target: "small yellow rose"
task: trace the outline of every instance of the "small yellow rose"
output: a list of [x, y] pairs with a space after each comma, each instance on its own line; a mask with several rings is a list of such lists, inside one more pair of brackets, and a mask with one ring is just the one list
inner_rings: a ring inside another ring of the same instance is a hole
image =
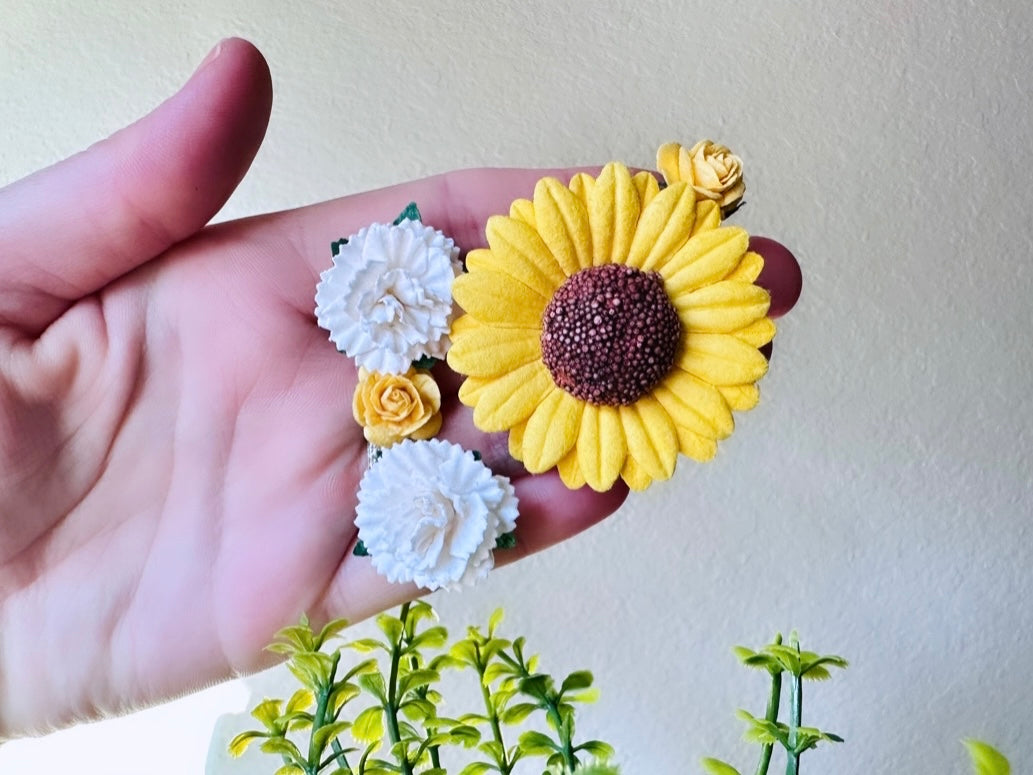
[[386, 448], [406, 438], [425, 440], [434, 436], [440, 429], [442, 422], [440, 413], [441, 397], [439, 388], [429, 372], [410, 368], [405, 374], [385, 374], [360, 368], [359, 379], [353, 398], [353, 413], [356, 420], [363, 428], [365, 438], [369, 443]]
[[667, 182], [685, 181], [691, 185], [697, 194], [697, 199], [706, 199], [716, 201], [726, 215], [736, 208], [742, 199], [745, 189], [741, 159], [724, 146], [703, 139], [688, 150], [676, 143], [667, 143], [658, 150], [657, 165]]

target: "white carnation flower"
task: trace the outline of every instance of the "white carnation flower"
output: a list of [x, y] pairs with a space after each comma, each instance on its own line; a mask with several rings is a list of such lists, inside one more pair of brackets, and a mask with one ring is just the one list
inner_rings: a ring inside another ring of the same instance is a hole
[[333, 266], [322, 273], [315, 297], [317, 323], [330, 332], [330, 340], [360, 366], [383, 373], [404, 373], [413, 361], [425, 356], [443, 358], [449, 345], [448, 333], [453, 319], [452, 282], [460, 272], [459, 251], [451, 238], [417, 221], [406, 219], [397, 225], [376, 223], [364, 228], [347, 240], [333, 260]]
[[499, 536], [514, 530], [518, 512], [515, 490], [507, 477], [493, 475], [490, 469], [456, 444], [436, 439], [425, 441], [406, 440], [383, 451], [382, 459], [366, 471], [359, 488], [355, 525], [377, 571], [393, 583], [412, 581], [425, 589], [456, 588], [484, 577], [493, 566], [492, 551]]

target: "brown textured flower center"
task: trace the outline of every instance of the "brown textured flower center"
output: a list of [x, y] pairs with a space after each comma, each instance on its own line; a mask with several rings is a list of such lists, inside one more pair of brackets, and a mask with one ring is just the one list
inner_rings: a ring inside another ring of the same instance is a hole
[[615, 406], [632, 404], [662, 380], [672, 368], [681, 334], [680, 319], [665, 291], [662, 276], [619, 264], [612, 264], [585, 269], [571, 276], [556, 292], [545, 310], [541, 340], [543, 359], [557, 385], [576, 397], [593, 404]]

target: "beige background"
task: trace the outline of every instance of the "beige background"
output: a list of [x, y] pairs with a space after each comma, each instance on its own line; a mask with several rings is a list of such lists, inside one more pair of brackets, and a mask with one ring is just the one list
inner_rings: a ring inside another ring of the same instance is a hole
[[[559, 165], [617, 160], [648, 166], [660, 141], [712, 137], [731, 145], [746, 161], [749, 200], [736, 222], [792, 246], [805, 269], [805, 295], [780, 330], [761, 405], [705, 468], [682, 464], [675, 481], [634, 499], [612, 520], [563, 546], [501, 572], [474, 591], [432, 598], [456, 633], [500, 604], [556, 672], [591, 666], [605, 694], [580, 727], [615, 744], [627, 774], [696, 772], [700, 755], [715, 754], [753, 771], [733, 710], [764, 706], [764, 681], [737, 668], [728, 646], [763, 643], [776, 629], [799, 628], [807, 646], [843, 654], [853, 661], [847, 673], [810, 691], [804, 718], [844, 735], [848, 743], [811, 754], [809, 771], [842, 774], [964, 772], [961, 736], [983, 736], [1010, 752], [1017, 773], [1033, 771], [1033, 745], [1028, 734], [1033, 686], [1033, 548], [1030, 531], [1033, 339], [1029, 335], [1033, 286], [1029, 131], [1032, 9], [1027, 2], [880, 0], [835, 5], [817, 0], [610, 0], [606, 2], [314, 2], [258, 0], [180, 0], [159, 5], [115, 0], [80, 3], [0, 1], [0, 181], [9, 181], [70, 153], [137, 117], [175, 89], [220, 36], [242, 34], [262, 47], [272, 67], [277, 98], [267, 139], [250, 174], [220, 219], [294, 206], [455, 167], [486, 165]], [[200, 773], [218, 713], [244, 710], [248, 686], [233, 683], [147, 713], [0, 748], [0, 772]], [[236, 716], [215, 732], [210, 773], [261, 772], [248, 762], [223, 763], [217, 752], [247, 722]], [[255, 680], [259, 693], [284, 682], [274, 673]]]

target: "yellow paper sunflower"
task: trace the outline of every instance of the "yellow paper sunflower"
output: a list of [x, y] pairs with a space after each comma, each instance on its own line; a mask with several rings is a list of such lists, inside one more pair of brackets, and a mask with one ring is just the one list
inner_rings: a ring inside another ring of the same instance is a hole
[[748, 234], [740, 228], [721, 226], [718, 202], [697, 200], [693, 187], [679, 180], [662, 190], [649, 173], [631, 174], [625, 166], [611, 162], [596, 179], [579, 173], [568, 186], [553, 178], [539, 180], [532, 200], [515, 200], [508, 216], [493, 216], [486, 225], [489, 248], [469, 253], [466, 272], [455, 280], [452, 294], [465, 313], [453, 326], [449, 366], [467, 376], [458, 397], [474, 410], [474, 423], [485, 432], [509, 431], [509, 451], [533, 473], [557, 467], [566, 486], [608, 490], [620, 476], [635, 490], [672, 476], [679, 452], [702, 462], [715, 456], [717, 442], [733, 432], [733, 411], [753, 408], [760, 397], [755, 382], [766, 373], [767, 361], [759, 349], [774, 337], [767, 292], [754, 283], [764, 263], [758, 254], [748, 251]]

